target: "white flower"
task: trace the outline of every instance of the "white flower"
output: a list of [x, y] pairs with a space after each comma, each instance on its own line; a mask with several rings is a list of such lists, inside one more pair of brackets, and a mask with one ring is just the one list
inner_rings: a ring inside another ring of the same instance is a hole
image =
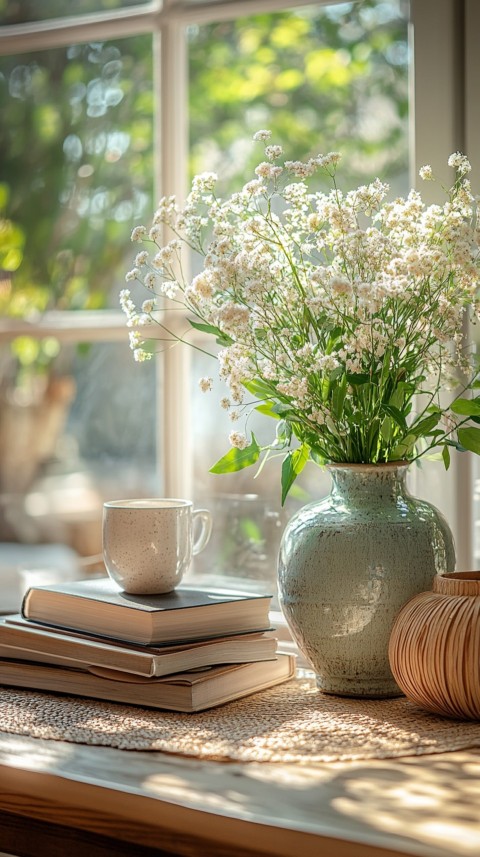
[[263, 162], [255, 168], [256, 175], [262, 178], [273, 179], [279, 177], [283, 171], [282, 167], [273, 165], [273, 164], [267, 162]]
[[139, 317], [134, 303], [131, 298], [131, 292], [127, 289], [120, 290], [119, 299], [121, 308], [127, 317], [127, 326], [131, 327], [137, 324]]
[[211, 275], [204, 271], [199, 274], [192, 280], [191, 287], [192, 292], [197, 296], [201, 298], [208, 298], [212, 296], [214, 292]]
[[315, 164], [312, 160], [306, 163], [299, 161], [285, 161], [285, 168], [296, 176], [301, 178], [305, 178], [310, 176], [314, 173], [315, 169]]
[[147, 263], [148, 259], [148, 251], [144, 250], [138, 253], [135, 259], [135, 266], [138, 267], [144, 266]]
[[423, 165], [419, 170], [419, 175], [422, 180], [433, 180], [433, 171], [431, 166], [429, 165]]
[[134, 360], [137, 362], [144, 362], [153, 358], [153, 354], [144, 350], [140, 348], [136, 348], [133, 353]]
[[173, 300], [176, 296], [179, 288], [177, 281], [166, 281], [161, 284], [160, 288], [160, 292], [168, 298]]
[[149, 314], [150, 313], [154, 310], [155, 306], [155, 300], [153, 299], [148, 299], [150, 300], [145, 300], [142, 305], [142, 312], [145, 313]]
[[217, 323], [219, 327], [227, 333], [238, 334], [245, 330], [250, 316], [249, 308], [233, 302], [229, 302], [220, 307], [217, 313]]
[[205, 172], [194, 177], [192, 185], [195, 190], [204, 193], [211, 191], [215, 188], [215, 185], [218, 180], [217, 174], [213, 172]]
[[312, 160], [317, 166], [325, 168], [329, 166], [336, 166], [339, 162], [341, 158], [341, 154], [337, 152], [330, 152], [326, 155], [319, 155]]
[[149, 231], [148, 236], [151, 241], [156, 242], [161, 240], [163, 232], [161, 225], [153, 225]]
[[340, 365], [339, 361], [334, 355], [330, 354], [331, 355], [325, 355], [316, 361], [316, 366], [322, 371], [327, 373], [327, 374], [331, 372], [335, 369]]
[[243, 189], [245, 193], [249, 195], [254, 196], [262, 194], [266, 192], [266, 188], [262, 181], [255, 179], [249, 182], [245, 185]]
[[269, 139], [273, 133], [269, 130], [258, 130], [253, 136], [253, 140], [257, 142], [260, 141], [265, 141]]
[[155, 288], [156, 282], [156, 277], [154, 273], [152, 272], [148, 272], [150, 273], [147, 273], [144, 279], [144, 284], [146, 288], [152, 290]]
[[129, 331], [129, 340], [130, 348], [133, 350], [137, 349], [140, 345], [142, 341], [142, 337], [138, 331]]
[[248, 445], [248, 441], [244, 433], [236, 431], [232, 431], [229, 435], [229, 441], [232, 447], [237, 448], [241, 450], [246, 448]]
[[468, 159], [465, 155], [460, 152], [455, 152], [449, 156], [448, 161], [448, 166], [453, 167], [458, 170], [459, 174], [464, 174], [471, 171], [471, 165]]
[[283, 148], [279, 145], [270, 145], [265, 148], [265, 155], [269, 160], [273, 160], [277, 159], [282, 156], [283, 152]]
[[131, 234], [131, 242], [138, 242], [142, 241], [145, 237], [147, 233], [146, 227], [139, 225], [141, 226], [136, 226], [133, 230]]
[[208, 392], [212, 390], [213, 388], [213, 378], [209, 377], [203, 377], [199, 379], [198, 383], [200, 388], [203, 393]]

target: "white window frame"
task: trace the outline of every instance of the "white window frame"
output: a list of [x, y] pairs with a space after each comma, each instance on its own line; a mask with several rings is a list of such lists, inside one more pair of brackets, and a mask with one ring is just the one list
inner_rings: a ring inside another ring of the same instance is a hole
[[[451, 182], [451, 172], [446, 165], [449, 154], [458, 150], [467, 153], [472, 163], [474, 175], [480, 176], [480, 118], [477, 105], [476, 83], [480, 78], [480, 59], [477, 42], [480, 29], [480, 6], [477, 0], [411, 0], [411, 18], [413, 53], [411, 81], [411, 147], [412, 185], [417, 184], [418, 168], [427, 163], [434, 165], [435, 172], [447, 187]], [[442, 481], [443, 497], [438, 499], [446, 511], [455, 538], [458, 570], [473, 569], [473, 506], [474, 458], [470, 452], [466, 452], [452, 457], [452, 466]], [[422, 195], [427, 198], [428, 186], [422, 183]]]
[[[184, 0], [165, 0], [138, 7], [96, 14], [0, 28], [0, 55], [17, 54], [93, 40], [118, 38], [148, 33], [153, 34], [154, 66], [154, 89], [157, 95], [154, 168], [156, 196], [174, 194], [181, 198], [185, 195], [188, 136], [187, 115], [187, 65], [185, 27], [189, 24], [228, 20], [245, 15], [308, 5], [308, 0], [217, 0], [189, 4]], [[476, 176], [480, 173], [480, 119], [476, 104], [476, 83], [480, 78], [480, 57], [475, 39], [480, 30], [480, 5], [478, 0], [410, 0], [413, 53], [411, 80], [411, 183], [415, 185], [419, 167], [425, 163], [434, 163], [436, 172], [440, 174], [450, 152], [464, 150], [472, 161]], [[158, 449], [162, 475], [162, 490], [166, 496], [192, 496], [193, 452], [187, 428], [191, 423], [189, 392], [189, 349], [178, 347], [166, 351], [161, 362], [158, 385], [159, 402]], [[457, 457], [445, 479], [448, 513], [457, 546], [457, 568], [472, 568], [473, 538], [473, 461], [469, 452]], [[64, 341], [92, 340], [119, 341], [126, 336], [123, 318], [119, 313], [102, 312], [93, 314], [48, 314], [36, 325], [28, 325], [29, 332], [43, 336], [47, 330]], [[12, 338], [18, 332], [19, 324], [3, 318], [0, 322], [0, 341]], [[320, 5], [331, 5], [343, 0], [320, 0]]]

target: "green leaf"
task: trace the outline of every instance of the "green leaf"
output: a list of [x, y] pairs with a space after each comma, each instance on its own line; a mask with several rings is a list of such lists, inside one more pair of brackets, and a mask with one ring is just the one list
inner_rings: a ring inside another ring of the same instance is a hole
[[330, 354], [338, 341], [342, 337], [343, 331], [341, 327], [337, 326], [331, 330], [329, 338], [328, 337], [327, 344], [325, 350], [325, 354]]
[[258, 459], [260, 455], [261, 450], [252, 432], [252, 441], [249, 446], [243, 449], [233, 447], [220, 459], [211, 467], [209, 472], [217, 474], [222, 474], [234, 472], [245, 468], [255, 463]]
[[220, 331], [219, 331], [218, 327], [216, 327], [207, 323], [202, 323], [195, 321], [191, 319], [187, 319], [192, 327], [197, 330], [203, 332], [214, 335], [218, 335]]
[[398, 460], [409, 455], [412, 451], [415, 445], [417, 439], [416, 435], [408, 433], [402, 441], [398, 443], [392, 451], [390, 458], [393, 460]]
[[480, 397], [473, 399], [459, 398], [452, 402], [450, 409], [455, 413], [459, 415], [474, 416], [480, 416]]
[[292, 406], [287, 403], [278, 402], [273, 405], [272, 409], [275, 414], [282, 415], [292, 411]]
[[221, 331], [218, 327], [205, 323], [196, 322], [189, 318], [190, 325], [195, 329], [202, 332], [215, 336], [217, 343], [221, 345], [228, 345], [232, 344], [233, 340], [226, 334]]
[[309, 455], [311, 460], [316, 464], [321, 467], [325, 465], [326, 461], [325, 457], [320, 454], [319, 452], [314, 449], [310, 449], [310, 451]]
[[440, 420], [441, 414], [437, 412], [421, 420], [417, 423], [413, 423], [411, 427], [412, 432], [416, 434], [417, 437], [424, 436], [430, 433]]
[[254, 333], [255, 338], [259, 341], [264, 341], [267, 337], [267, 332], [265, 329], [261, 328], [255, 328]]
[[303, 469], [309, 457], [310, 449], [308, 445], [304, 443], [301, 446], [289, 453], [283, 461], [281, 477], [282, 494], [281, 505], [283, 506], [289, 491], [296, 478]]
[[354, 385], [361, 385], [370, 382], [370, 377], [368, 374], [352, 373], [347, 373], [347, 380], [349, 384]]
[[389, 402], [390, 405], [396, 408], [402, 408], [404, 401], [404, 383], [399, 383], [396, 387], [391, 396]]
[[445, 468], [448, 471], [450, 464], [450, 454], [449, 449], [447, 445], [444, 445], [442, 451], [442, 457], [444, 462]]
[[393, 432], [393, 426], [392, 421], [387, 415], [383, 421], [380, 428], [380, 432], [381, 436], [387, 443], [391, 440]]
[[390, 373], [391, 369], [390, 370], [391, 351], [388, 349], [384, 352], [382, 368], [380, 379], [380, 387], [382, 387], [386, 381]]
[[285, 419], [281, 419], [277, 424], [276, 429], [276, 437], [277, 441], [282, 442], [287, 446], [292, 436], [292, 427], [290, 423]]
[[274, 405], [271, 401], [267, 401], [255, 407], [256, 411], [269, 417], [276, 419], [280, 419], [280, 415], [274, 410]]
[[329, 399], [328, 398], [329, 394], [331, 385], [328, 377], [324, 377], [321, 382], [321, 393], [322, 401], [325, 402]]
[[335, 381], [344, 373], [344, 369], [343, 366], [338, 366], [329, 373], [329, 379], [331, 382]]
[[259, 399], [268, 399], [275, 395], [275, 388], [261, 379], [252, 379], [248, 381], [242, 382], [246, 390]]
[[383, 409], [388, 415], [392, 417], [394, 421], [403, 431], [407, 431], [407, 426], [406, 421], [402, 412], [396, 407], [390, 404], [384, 404]]
[[480, 429], [472, 427], [458, 428], [458, 439], [464, 449], [468, 450], [477, 454], [480, 454]]
[[446, 439], [445, 441], [445, 445], [447, 445], [450, 447], [455, 448], [458, 452], [464, 451], [464, 449], [461, 444], [457, 441], [450, 439]]
[[346, 374], [343, 374], [339, 383], [334, 387], [332, 395], [332, 409], [335, 416], [339, 421], [342, 417], [344, 404], [347, 390], [347, 381]]

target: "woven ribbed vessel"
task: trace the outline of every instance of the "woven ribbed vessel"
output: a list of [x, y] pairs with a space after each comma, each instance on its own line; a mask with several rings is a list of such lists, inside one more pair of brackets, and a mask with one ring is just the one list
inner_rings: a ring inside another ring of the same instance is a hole
[[480, 571], [450, 573], [433, 579], [433, 591], [416, 595], [402, 608], [393, 626], [389, 646], [389, 659], [392, 672], [399, 686], [408, 698], [428, 711], [462, 719], [480, 719]]

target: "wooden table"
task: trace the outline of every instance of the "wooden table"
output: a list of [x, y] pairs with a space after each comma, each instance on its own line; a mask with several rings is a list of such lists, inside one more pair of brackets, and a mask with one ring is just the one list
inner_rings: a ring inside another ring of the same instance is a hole
[[399, 855], [422, 857], [477, 857], [480, 853], [480, 752], [461, 752], [384, 761], [323, 764], [311, 767], [264, 763], [237, 764], [205, 762], [153, 752], [138, 752], [27, 738], [0, 732], [0, 850], [26, 857], [80, 857], [185, 855], [189, 857], [248, 857], [268, 855], [279, 857], [388, 857]]

